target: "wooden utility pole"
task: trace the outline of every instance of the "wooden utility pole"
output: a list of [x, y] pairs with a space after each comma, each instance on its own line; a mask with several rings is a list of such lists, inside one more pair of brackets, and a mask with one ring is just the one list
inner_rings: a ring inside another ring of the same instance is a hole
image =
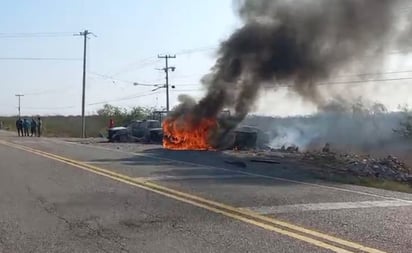
[[81, 136], [82, 138], [86, 138], [86, 130], [85, 111], [85, 100], [86, 80], [86, 69], [87, 43], [88, 35], [90, 34], [95, 36], [96, 37], [93, 33], [87, 30], [83, 31], [85, 32], [81, 32], [78, 34], [74, 34], [77, 36], [83, 36], [84, 40], [83, 47], [83, 68], [82, 87], [82, 131]]
[[18, 115], [20, 119], [21, 116], [21, 97], [25, 96], [22, 94], [17, 94], [14, 96], [18, 97]]
[[166, 93], [166, 111], [169, 112], [169, 78], [168, 73], [169, 69], [173, 71], [177, 68], [173, 67], [169, 67], [168, 64], [168, 59], [175, 58], [176, 58], [176, 55], [158, 55], [158, 58], [164, 58], [165, 60], [165, 68], [162, 69], [164, 70], [166, 75], [165, 74], [166, 85], [165, 83]]

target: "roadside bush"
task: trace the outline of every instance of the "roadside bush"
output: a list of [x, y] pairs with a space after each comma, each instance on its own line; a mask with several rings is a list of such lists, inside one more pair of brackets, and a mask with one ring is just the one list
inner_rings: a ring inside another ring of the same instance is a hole
[[395, 129], [394, 128], [394, 132], [404, 137], [411, 138], [412, 138], [412, 112], [409, 108], [405, 107], [403, 109], [403, 118], [399, 123], [399, 128]]
[[124, 125], [133, 120], [142, 120], [147, 118], [151, 115], [154, 110], [153, 108], [137, 107], [133, 107], [132, 109], [128, 110], [124, 108], [119, 107], [110, 105], [109, 104], [105, 104], [102, 109], [101, 109], [97, 111], [97, 115], [104, 118], [108, 123], [109, 119], [113, 119], [114, 120], [116, 125], [119, 126]]

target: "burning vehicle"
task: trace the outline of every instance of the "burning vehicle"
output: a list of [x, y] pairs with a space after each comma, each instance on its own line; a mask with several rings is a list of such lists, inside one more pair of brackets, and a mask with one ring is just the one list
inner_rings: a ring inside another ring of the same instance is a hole
[[190, 119], [182, 120], [172, 120], [171, 118], [167, 118], [163, 123], [163, 144], [164, 148], [178, 150], [213, 150], [236, 149], [252, 149], [265, 146], [269, 143], [269, 139], [266, 133], [256, 127], [243, 125], [244, 126], [230, 127], [229, 125], [233, 124], [228, 113], [221, 113], [217, 119], [202, 119], [195, 124], [190, 124]]
[[[397, 14], [401, 1], [375, 1], [371, 0], [359, 1], [354, 0], [340, 1], [321, 0], [313, 1], [266, 0], [260, 1], [246, 0], [237, 2], [238, 14], [244, 24], [223, 41], [216, 52], [217, 58], [210, 72], [200, 79], [207, 93], [198, 101], [184, 94], [179, 97], [180, 104], [170, 113], [163, 123], [164, 140], [163, 147], [170, 149], [212, 150], [239, 145], [252, 146], [258, 138], [254, 132], [241, 130], [238, 126], [253, 108], [261, 93], [266, 90], [276, 90], [281, 87], [286, 88], [299, 98], [313, 105], [321, 112], [328, 104], [344, 96], [345, 101], [352, 100], [351, 93], [330, 96], [332, 90], [336, 87], [328, 83], [337, 74], [359, 68], [364, 71], [381, 65], [382, 53], [392, 45], [396, 45], [398, 50], [410, 44], [411, 22], [401, 22], [404, 26], [400, 29], [396, 29], [396, 23], [402, 21]], [[219, 118], [219, 112], [224, 108], [230, 109], [234, 114], [222, 120]], [[320, 89], [319, 83], [324, 83]]]
[[215, 150], [216, 148], [210, 143], [210, 139], [214, 132], [218, 131], [218, 122], [213, 119], [203, 119], [195, 125], [188, 124], [186, 123], [191, 121], [188, 118], [187, 122], [183, 121], [175, 121], [168, 118], [163, 122], [163, 147], [168, 149], [179, 150]]
[[108, 131], [108, 140], [111, 142], [133, 142], [154, 143], [162, 143], [163, 134], [160, 121], [158, 120], [135, 120], [126, 125], [127, 126], [110, 128]]

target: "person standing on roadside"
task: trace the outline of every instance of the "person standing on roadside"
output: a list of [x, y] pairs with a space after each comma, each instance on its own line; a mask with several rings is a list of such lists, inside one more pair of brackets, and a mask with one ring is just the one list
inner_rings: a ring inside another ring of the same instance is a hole
[[37, 136], [40, 137], [42, 133], [43, 122], [42, 121], [40, 117], [38, 117], [37, 124]]
[[23, 136], [23, 123], [21, 119], [22, 118], [18, 118], [16, 121], [16, 128], [18, 132], [18, 136], [21, 137], [19, 136]]
[[31, 137], [38, 135], [36, 133], [37, 126], [37, 123], [33, 117], [31, 120], [31, 126], [30, 124], [31, 128]]
[[23, 121], [23, 124], [24, 136], [29, 136], [29, 133], [30, 123], [26, 117]]
[[109, 129], [114, 127], [115, 125], [114, 121], [111, 117], [109, 120], [109, 126], [108, 127]]

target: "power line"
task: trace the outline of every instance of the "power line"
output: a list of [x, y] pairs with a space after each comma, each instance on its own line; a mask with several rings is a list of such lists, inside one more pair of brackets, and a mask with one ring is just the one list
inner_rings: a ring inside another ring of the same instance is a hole
[[[128, 64], [120, 70], [110, 76], [116, 76], [123, 73], [146, 67], [155, 63], [158, 63], [159, 61], [158, 59], [154, 60], [152, 59], [157, 56], [150, 56], [134, 62]], [[208, 51], [216, 49], [218, 47], [212, 46], [207, 46], [205, 47], [201, 47], [189, 49], [185, 49], [175, 54], [178, 55], [182, 55], [191, 54], [199, 52]], [[129, 69], [134, 66], [137, 66], [132, 69]]]
[[[403, 78], [395, 78], [373, 79], [361, 80], [339, 81], [335, 81], [320, 83], [316, 84], [317, 86], [332, 85], [357, 84], [361, 86], [363, 82], [366, 86], [369, 82], [387, 82], [394, 81], [411, 80], [412, 78], [412, 77], [407, 77]], [[393, 74], [408, 73], [412, 73], [412, 70], [406, 70], [402, 71], [397, 71], [370, 73], [362, 73], [346, 75], [349, 76], [363, 76], [382, 75]], [[149, 86], [154, 87], [152, 86], [158, 87], [158, 89], [167, 87], [165, 86], [160, 86], [160, 84], [147, 84], [121, 80], [121, 81], [134, 84], [134, 85]], [[176, 83], [178, 84], [174, 84], [175, 87], [184, 86], [198, 86], [201, 84], [191, 83], [182, 84]], [[204, 90], [200, 88], [201, 89], [193, 89], [175, 90], [178, 92], [201, 91]], [[100, 76], [105, 77], [109, 79], [113, 78], [103, 75]], [[281, 85], [287, 87], [290, 85]], [[119, 79], [112, 79], [114, 80], [118, 80], [120, 81]]]
[[154, 83], [153, 84], [137, 82], [135, 81], [130, 81], [122, 79], [114, 78], [114, 77], [103, 74], [101, 74], [94, 72], [88, 72], [88, 73], [102, 78], [108, 80], [121, 82], [135, 85], [136, 86], [140, 86], [155, 87], [159, 85]]
[[182, 90], [173, 90], [176, 92], [190, 92], [199, 91], [203, 91], [203, 89], [184, 89]]
[[330, 85], [347, 84], [360, 83], [377, 82], [384, 82], [393, 81], [408, 80], [412, 80], [412, 77], [407, 77], [405, 78], [397, 78], [379, 79], [359, 80], [345, 81], [339, 82], [341, 81], [333, 82], [318, 83], [315, 85]]
[[215, 46], [205, 46], [207, 47], [202, 47], [190, 49], [187, 49], [177, 52], [176, 55], [182, 55], [191, 54], [199, 52], [209, 51], [217, 49], [217, 47]]
[[367, 73], [362, 73], [352, 74], [344, 75], [341, 77], [346, 76], [361, 76], [378, 75], [382, 75], [393, 74], [408, 73], [412, 73], [412, 70], [406, 70], [402, 71], [395, 71], [383, 72]]
[[117, 76], [123, 73], [126, 73], [135, 70], [147, 67], [154, 64], [159, 62], [159, 59], [153, 60], [153, 57], [149, 57], [142, 60], [128, 64], [120, 70], [111, 75], [112, 76]]
[[177, 83], [173, 85], [177, 87], [178, 86], [199, 86], [200, 84], [191, 83], [181, 84]]
[[149, 93], [142, 93], [135, 95], [121, 98], [109, 100], [101, 101], [88, 104], [88, 105], [92, 105], [105, 104], [105, 103], [121, 101], [129, 100], [141, 97], [149, 96], [154, 95], [160, 93], [158, 92], [152, 92], [152, 91]]
[[27, 93], [24, 94], [27, 96], [42, 95], [47, 94], [60, 93], [65, 92], [63, 93], [67, 94], [67, 91], [64, 91], [73, 88], [70, 86], [66, 86], [68, 87], [62, 87], [59, 89], [52, 89], [46, 90], [34, 91]]
[[[367, 86], [367, 83], [372, 82], [384, 82], [397, 81], [408, 80], [412, 80], [412, 77], [406, 77], [404, 78], [396, 78], [376, 79], [359, 80], [341, 81], [335, 81], [319, 83], [315, 84], [317, 86], [332, 85], [351, 84], [360, 84], [365, 83]], [[175, 84], [176, 87], [183, 86], [197, 86], [200, 84]], [[400, 71], [396, 72], [387, 72], [390, 73], [403, 73], [412, 72], [412, 71]], [[175, 90], [178, 91], [188, 91], [203, 90], [201, 89], [191, 89], [187, 90]], [[281, 85], [287, 87], [291, 85]]]
[[131, 81], [115, 78], [112, 76], [107, 75], [103, 74], [101, 74], [94, 72], [89, 72], [87, 73], [101, 78], [104, 79], [108, 80], [121, 82], [133, 84], [133, 82]]
[[77, 107], [73, 105], [74, 106], [70, 106], [54, 107], [25, 107], [26, 109], [37, 110], [45, 110], [60, 109], [58, 110], [70, 109], [77, 108]]
[[40, 32], [38, 33], [0, 33], [0, 38], [38, 38], [57, 37], [68, 37], [73, 35], [73, 33], [67, 32]]
[[0, 33], [0, 36], [7, 35], [66, 35], [70, 34], [71, 35], [75, 32], [27, 32], [23, 33]]
[[133, 85], [138, 86], [154, 87], [157, 87], [162, 84], [152, 84], [144, 83], [134, 82]]
[[0, 60], [11, 60], [16, 61], [20, 60], [29, 61], [79, 61], [82, 59], [80, 58], [56, 58], [38, 57], [0, 57]]

